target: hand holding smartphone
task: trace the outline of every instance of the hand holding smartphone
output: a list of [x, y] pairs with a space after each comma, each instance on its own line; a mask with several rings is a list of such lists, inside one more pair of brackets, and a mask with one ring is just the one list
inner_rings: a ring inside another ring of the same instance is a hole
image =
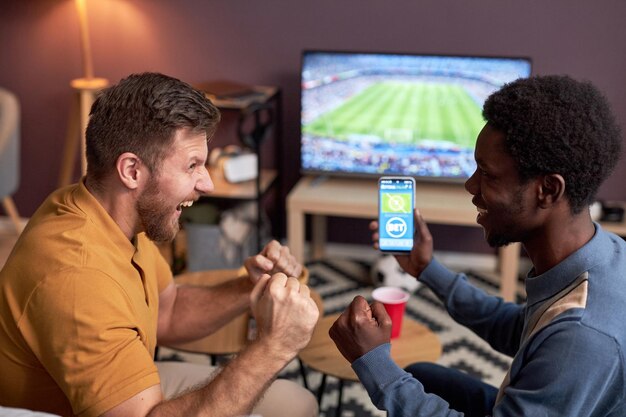
[[413, 247], [414, 225], [415, 187], [415, 179], [411, 177], [381, 177], [378, 182], [379, 206], [379, 213], [378, 217], [379, 229], [379, 248], [383, 253], [408, 254]]

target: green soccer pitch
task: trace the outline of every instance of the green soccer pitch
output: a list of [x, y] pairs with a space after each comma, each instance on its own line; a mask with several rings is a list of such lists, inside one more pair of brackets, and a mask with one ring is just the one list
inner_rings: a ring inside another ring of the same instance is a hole
[[441, 83], [416, 83], [387, 81], [373, 84], [337, 108], [324, 114], [303, 128], [306, 133], [343, 140], [355, 135], [373, 135], [387, 142], [416, 144], [421, 140], [444, 140], [465, 147], [473, 148], [477, 136], [484, 124], [481, 109], [461, 86]]

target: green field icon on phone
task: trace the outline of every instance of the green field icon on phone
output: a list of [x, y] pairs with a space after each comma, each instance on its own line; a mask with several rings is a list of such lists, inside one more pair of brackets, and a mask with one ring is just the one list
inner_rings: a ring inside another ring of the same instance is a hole
[[382, 212], [387, 213], [411, 213], [411, 193], [382, 193]]

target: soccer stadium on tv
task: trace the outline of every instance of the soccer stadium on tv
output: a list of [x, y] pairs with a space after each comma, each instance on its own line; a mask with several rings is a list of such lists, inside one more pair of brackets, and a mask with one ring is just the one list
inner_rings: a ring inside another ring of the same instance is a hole
[[530, 75], [530, 61], [520, 58], [498, 58], [346, 53], [307, 51], [303, 54], [302, 68], [301, 127], [301, 161], [303, 171], [308, 172], [365, 175], [397, 174], [445, 179], [463, 179], [469, 177], [475, 169], [473, 154], [476, 138], [484, 123], [481, 112], [484, 101], [489, 95], [507, 82]]

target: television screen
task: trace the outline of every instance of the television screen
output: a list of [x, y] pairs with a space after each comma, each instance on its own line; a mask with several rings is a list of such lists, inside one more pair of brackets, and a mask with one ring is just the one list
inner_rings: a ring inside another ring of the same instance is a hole
[[465, 180], [476, 170], [473, 154], [476, 138], [483, 126], [482, 107], [487, 97], [506, 83], [531, 74], [531, 61], [526, 58], [454, 56], [377, 53], [355, 53], [320, 51], [304, 51], [302, 57], [301, 80], [301, 169], [305, 173], [364, 176], [407, 175], [419, 178], [450, 180]]

